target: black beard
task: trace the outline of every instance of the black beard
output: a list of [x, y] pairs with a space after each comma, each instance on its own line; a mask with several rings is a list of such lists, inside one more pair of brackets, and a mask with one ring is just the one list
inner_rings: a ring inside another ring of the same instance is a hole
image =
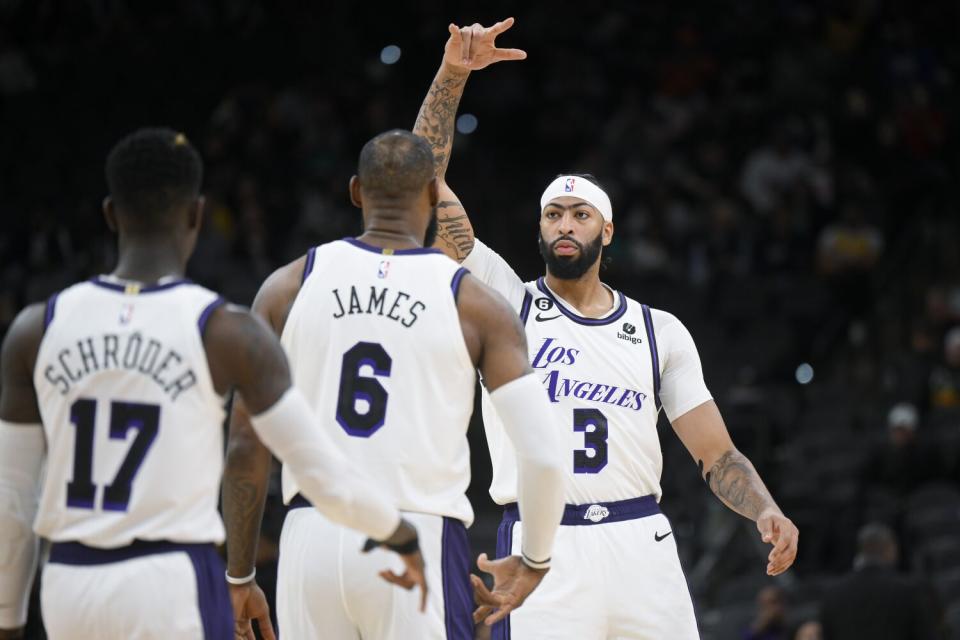
[[[550, 274], [559, 279], [572, 280], [580, 278], [598, 261], [602, 248], [602, 230], [596, 238], [585, 245], [570, 237], [561, 236], [548, 247], [540, 234], [538, 234], [538, 241], [540, 252]], [[562, 240], [575, 244], [579, 250], [579, 254], [575, 257], [560, 257], [553, 250], [556, 244]]]
[[423, 246], [427, 248], [431, 247], [434, 243], [436, 239], [438, 231], [438, 221], [437, 208], [433, 206], [431, 218], [425, 233]]

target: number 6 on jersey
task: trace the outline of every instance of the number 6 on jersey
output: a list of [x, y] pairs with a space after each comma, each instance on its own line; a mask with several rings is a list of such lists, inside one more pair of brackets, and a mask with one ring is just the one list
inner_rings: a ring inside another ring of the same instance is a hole
[[[351, 436], [360, 437], [369, 437], [384, 425], [388, 397], [388, 393], [376, 378], [360, 376], [360, 371], [363, 366], [371, 366], [374, 376], [390, 377], [392, 360], [379, 343], [359, 342], [345, 352], [343, 357], [337, 404], [336, 418], [341, 427]], [[362, 400], [368, 405], [365, 412], [359, 412], [357, 404]]]

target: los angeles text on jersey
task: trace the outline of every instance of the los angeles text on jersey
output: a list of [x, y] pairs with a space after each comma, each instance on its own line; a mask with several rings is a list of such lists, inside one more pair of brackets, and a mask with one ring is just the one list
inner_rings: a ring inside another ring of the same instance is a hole
[[92, 373], [113, 370], [141, 373], [162, 388], [173, 402], [179, 395], [196, 384], [197, 378], [193, 370], [183, 362], [182, 356], [158, 340], [135, 331], [128, 334], [110, 333], [78, 339], [75, 345], [60, 349], [52, 361], [46, 363], [43, 369], [45, 379], [57, 387], [62, 395], [66, 395], [73, 385]]
[[418, 319], [418, 313], [426, 310], [426, 305], [421, 301], [412, 299], [411, 295], [399, 290], [391, 292], [389, 288], [372, 286], [359, 288], [351, 284], [349, 294], [335, 289], [331, 291], [336, 302], [337, 309], [332, 316], [337, 319], [350, 315], [361, 314], [375, 314], [398, 322], [406, 328], [410, 328]]
[[[555, 403], [564, 397], [574, 397], [578, 399], [612, 405], [634, 410], [640, 411], [647, 397], [647, 393], [615, 385], [606, 384], [562, 376], [563, 370], [558, 368], [548, 372], [543, 381], [551, 401]], [[551, 366], [564, 367], [573, 367], [582, 353], [581, 349], [561, 345], [553, 338], [545, 338], [530, 365], [535, 369], [546, 369]]]

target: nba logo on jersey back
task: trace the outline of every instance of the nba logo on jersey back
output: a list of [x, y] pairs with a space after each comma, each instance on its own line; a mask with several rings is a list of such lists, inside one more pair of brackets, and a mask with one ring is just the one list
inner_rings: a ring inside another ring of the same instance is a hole
[[564, 191], [567, 192], [574, 192], [575, 178], [567, 178], [565, 182]]
[[131, 321], [133, 313], [134, 308], [134, 304], [124, 304], [121, 310], [119, 317], [119, 323], [122, 325], [127, 325]]
[[390, 263], [389, 261], [381, 261], [378, 268], [378, 278], [383, 279], [387, 277], [389, 271]]

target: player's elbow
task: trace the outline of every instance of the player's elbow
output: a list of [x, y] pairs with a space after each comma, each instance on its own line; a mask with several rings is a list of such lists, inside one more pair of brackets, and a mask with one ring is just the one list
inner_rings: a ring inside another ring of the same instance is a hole
[[269, 464], [271, 455], [252, 429], [238, 429], [234, 428], [231, 432], [226, 451], [225, 466], [225, 472], [229, 473], [233, 470], [239, 470], [248, 469], [259, 464]]

